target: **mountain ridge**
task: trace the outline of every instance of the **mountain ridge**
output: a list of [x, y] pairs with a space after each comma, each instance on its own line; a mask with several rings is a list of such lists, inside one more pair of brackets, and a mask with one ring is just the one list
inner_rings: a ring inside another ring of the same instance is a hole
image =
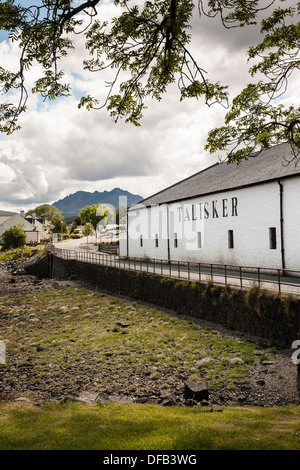
[[51, 204], [63, 213], [64, 217], [78, 216], [82, 209], [87, 206], [101, 203], [109, 205], [118, 210], [119, 205], [126, 205], [130, 206], [141, 201], [144, 197], [119, 188], [115, 188], [110, 191], [105, 190], [102, 192], [96, 191], [92, 192], [84, 191], [77, 191]]

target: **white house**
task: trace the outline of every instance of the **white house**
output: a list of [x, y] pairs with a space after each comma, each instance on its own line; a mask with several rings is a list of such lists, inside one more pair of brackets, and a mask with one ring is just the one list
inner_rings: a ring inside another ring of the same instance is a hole
[[32, 219], [28, 219], [24, 217], [24, 212], [22, 211], [19, 213], [4, 211], [0, 211], [0, 240], [4, 231], [19, 224], [21, 225], [26, 235], [26, 244], [35, 243], [40, 243], [44, 238], [44, 231], [43, 224], [36, 220]]
[[[27, 236], [27, 243], [33, 242], [34, 243], [39, 243], [44, 240], [45, 240], [46, 236], [45, 222], [43, 218], [40, 218], [35, 215], [37, 214], [32, 214], [32, 215], [24, 217], [24, 221], [25, 220], [31, 224], [31, 233], [26, 234]], [[23, 210], [19, 213], [23, 216], [24, 212]]]
[[277, 269], [300, 270], [300, 166], [291, 161], [293, 157], [289, 144], [282, 144], [250, 157], [239, 165], [223, 163], [218, 163], [156, 194], [129, 208], [127, 215], [127, 236], [120, 241], [120, 255], [134, 257], [213, 263], [241, 266], [263, 267]]

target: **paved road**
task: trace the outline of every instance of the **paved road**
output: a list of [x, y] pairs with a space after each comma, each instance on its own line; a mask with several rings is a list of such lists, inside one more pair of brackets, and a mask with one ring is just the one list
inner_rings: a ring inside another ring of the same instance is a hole
[[53, 243], [53, 244], [56, 248], [63, 249], [80, 251], [84, 250], [93, 251], [97, 251], [97, 247], [94, 244], [95, 240], [95, 236], [89, 236], [87, 237], [83, 237], [79, 239], [69, 239], [59, 242]]

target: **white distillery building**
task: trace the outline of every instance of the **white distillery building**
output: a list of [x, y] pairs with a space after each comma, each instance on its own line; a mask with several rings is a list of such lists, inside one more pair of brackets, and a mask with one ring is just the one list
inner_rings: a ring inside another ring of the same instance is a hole
[[127, 215], [127, 236], [120, 240], [120, 255], [124, 256], [168, 260], [224, 264], [229, 265], [281, 269], [300, 270], [300, 162], [296, 166], [289, 144], [281, 144], [251, 157], [239, 164], [218, 163], [185, 179], [129, 208]]

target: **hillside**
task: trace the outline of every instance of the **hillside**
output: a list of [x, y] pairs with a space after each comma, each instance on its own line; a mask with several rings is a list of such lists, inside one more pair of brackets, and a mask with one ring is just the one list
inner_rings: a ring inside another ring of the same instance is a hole
[[142, 196], [136, 195], [116, 187], [114, 190], [100, 192], [96, 191], [94, 192], [78, 191], [65, 197], [51, 204], [56, 207], [63, 213], [64, 217], [78, 216], [81, 210], [86, 206], [101, 203], [110, 205], [117, 209], [119, 208], [119, 204], [124, 205], [127, 200], [127, 205], [130, 206], [142, 200]]

